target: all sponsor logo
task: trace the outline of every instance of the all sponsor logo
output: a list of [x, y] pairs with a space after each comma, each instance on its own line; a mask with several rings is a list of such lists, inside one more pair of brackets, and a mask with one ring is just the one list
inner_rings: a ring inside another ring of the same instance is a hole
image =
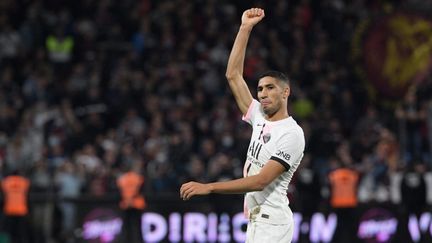
[[263, 144], [262, 144], [258, 142], [253, 141], [248, 150], [249, 151], [249, 155], [256, 159], [258, 159], [258, 157], [262, 148]]

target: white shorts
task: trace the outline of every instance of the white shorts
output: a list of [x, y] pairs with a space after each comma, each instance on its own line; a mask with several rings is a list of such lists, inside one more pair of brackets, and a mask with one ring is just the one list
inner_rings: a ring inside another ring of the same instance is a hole
[[289, 243], [292, 241], [293, 233], [293, 224], [270, 224], [262, 222], [253, 221], [249, 221], [247, 226], [246, 239], [246, 243]]

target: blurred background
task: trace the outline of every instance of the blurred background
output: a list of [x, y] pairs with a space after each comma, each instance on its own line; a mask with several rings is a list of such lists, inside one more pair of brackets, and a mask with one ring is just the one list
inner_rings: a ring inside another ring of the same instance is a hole
[[251, 133], [250, 127], [244, 123], [224, 77], [228, 56], [238, 29], [242, 12], [256, 5], [265, 9], [266, 17], [252, 32], [245, 61], [244, 76], [256, 98], [257, 75], [272, 68], [287, 73], [291, 80], [289, 112], [304, 129], [306, 140], [305, 155], [288, 192], [295, 219], [294, 242], [432, 242], [432, 0], [269, 0], [265, 1], [217, 0], [0, 0], [0, 178], [2, 182], [2, 208], [0, 216], [0, 242], [244, 242], [246, 222], [242, 213], [243, 195], [211, 195], [184, 202], [179, 199], [179, 185], [190, 180], [205, 182], [229, 180], [240, 177]]

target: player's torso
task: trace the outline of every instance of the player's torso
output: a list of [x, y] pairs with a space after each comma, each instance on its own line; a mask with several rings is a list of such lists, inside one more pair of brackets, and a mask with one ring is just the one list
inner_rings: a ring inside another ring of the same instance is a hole
[[244, 176], [249, 176], [258, 174], [259, 172], [274, 154], [278, 153], [276, 143], [280, 137], [288, 128], [285, 124], [279, 124], [275, 125], [269, 122], [264, 119], [259, 119], [253, 126], [253, 131], [247, 153], [246, 161], [244, 171]]
[[[277, 155], [283, 157], [282, 151], [277, 151], [278, 143], [283, 142], [283, 135], [290, 131], [292, 129], [288, 122], [281, 122], [277, 123], [269, 122], [264, 119], [257, 119], [253, 126], [253, 131], [247, 154], [244, 170], [244, 176], [252, 176], [258, 174], [260, 171], [271, 158], [272, 156]], [[291, 212], [288, 207], [288, 199], [286, 196], [286, 192], [290, 180], [288, 172], [283, 173], [270, 184], [261, 191], [248, 192], [245, 196], [245, 204], [247, 210], [257, 210], [261, 213], [258, 215], [265, 215], [265, 217], [257, 217], [256, 220], [269, 223], [284, 223], [289, 222]]]

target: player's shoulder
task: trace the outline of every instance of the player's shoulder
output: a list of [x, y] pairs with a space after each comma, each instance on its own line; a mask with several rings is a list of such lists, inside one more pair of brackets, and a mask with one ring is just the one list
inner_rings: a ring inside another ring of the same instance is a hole
[[285, 126], [285, 130], [288, 132], [297, 132], [303, 134], [303, 130], [299, 124], [297, 122], [291, 115], [284, 124]]
[[281, 137], [291, 137], [299, 139], [304, 139], [304, 133], [302, 127], [291, 117], [290, 116], [284, 124], [283, 129], [281, 129], [280, 133]]

